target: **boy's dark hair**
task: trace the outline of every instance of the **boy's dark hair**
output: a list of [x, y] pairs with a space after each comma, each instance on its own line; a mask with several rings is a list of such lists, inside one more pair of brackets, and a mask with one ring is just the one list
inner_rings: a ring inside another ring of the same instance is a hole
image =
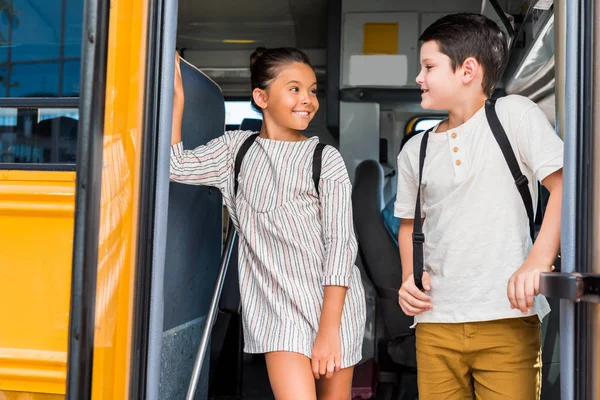
[[[251, 85], [252, 91], [256, 88], [266, 90], [276, 77], [281, 66], [296, 62], [306, 64], [312, 68], [308, 57], [305, 53], [298, 49], [289, 47], [268, 49], [263, 47], [258, 47], [253, 53], [250, 58]], [[262, 109], [257, 105], [252, 96], [251, 101], [252, 106], [257, 112], [261, 113]]]
[[419, 38], [420, 42], [436, 41], [441, 52], [449, 57], [454, 71], [469, 57], [474, 57], [483, 67], [483, 80], [482, 85], [485, 95], [491, 96], [502, 73], [508, 56], [507, 43], [503, 33], [495, 22], [480, 14], [470, 13], [458, 13], [444, 16], [436, 21], [425, 30]]

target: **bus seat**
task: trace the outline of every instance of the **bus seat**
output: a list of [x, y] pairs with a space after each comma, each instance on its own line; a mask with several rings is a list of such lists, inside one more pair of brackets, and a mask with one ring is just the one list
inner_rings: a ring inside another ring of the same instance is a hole
[[384, 206], [383, 196], [384, 184], [384, 172], [379, 162], [372, 160], [365, 160], [358, 165], [355, 172], [355, 178], [352, 197], [355, 227], [358, 239], [360, 255], [366, 272], [374, 286], [378, 297], [377, 302], [379, 310], [377, 314], [382, 318], [387, 334], [377, 333], [379, 343], [382, 339], [386, 343], [389, 356], [394, 363], [409, 367], [416, 367], [416, 356], [414, 344], [414, 332], [410, 327], [413, 322], [413, 318], [405, 315], [398, 304], [397, 295], [402, 279], [402, 271], [398, 248], [385, 226], [382, 214]]
[[241, 122], [240, 126], [240, 130], [245, 131], [249, 131], [258, 132], [261, 130], [262, 124], [262, 120], [260, 119], [256, 119], [246, 118]]
[[[164, 279], [164, 313], [159, 398], [164, 399], [184, 398], [192, 373], [192, 369], [216, 280], [221, 258], [222, 240], [222, 197], [219, 189], [203, 186], [191, 186], [170, 181]], [[185, 104], [182, 125], [182, 138], [185, 149], [192, 149], [222, 135], [225, 127], [225, 112], [224, 97], [218, 85], [196, 68], [182, 59], [180, 64], [185, 96]], [[208, 398], [208, 368], [204, 368], [197, 393], [198, 398]]]

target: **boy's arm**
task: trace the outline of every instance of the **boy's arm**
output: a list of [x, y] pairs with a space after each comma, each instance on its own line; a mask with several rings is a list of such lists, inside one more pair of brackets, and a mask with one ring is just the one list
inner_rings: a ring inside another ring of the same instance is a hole
[[534, 305], [534, 297], [539, 294], [539, 286], [540, 274], [554, 270], [553, 264], [558, 254], [560, 246], [560, 232], [562, 200], [562, 168], [545, 178], [542, 183], [548, 190], [550, 194], [542, 225], [533, 247], [524, 263], [511, 277], [508, 284], [508, 296], [512, 307], [520, 310], [524, 313]]
[[531, 264], [545, 267], [550, 270], [559, 252], [560, 244], [561, 211], [562, 205], [562, 168], [544, 179], [542, 183], [550, 192], [550, 196], [547, 204], [541, 229], [538, 235], [531, 251], [524, 264]]
[[413, 275], [413, 255], [412, 238], [414, 219], [407, 219], [403, 218], [400, 223], [398, 239], [402, 269], [402, 283], [404, 283], [407, 279]]
[[[431, 299], [428, 295], [422, 292], [415, 284], [413, 277], [413, 259], [412, 236], [414, 219], [407, 219], [403, 218], [400, 225], [398, 237], [402, 270], [402, 284], [398, 294], [398, 298], [399, 304], [406, 315], [414, 316], [432, 308]], [[425, 290], [430, 290], [430, 280], [428, 272], [424, 272], [422, 281]]]

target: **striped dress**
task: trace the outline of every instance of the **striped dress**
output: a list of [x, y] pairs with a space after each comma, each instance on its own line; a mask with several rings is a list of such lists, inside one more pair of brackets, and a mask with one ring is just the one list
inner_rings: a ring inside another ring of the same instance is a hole
[[354, 232], [351, 202], [351, 184], [342, 158], [335, 148], [328, 146], [323, 150], [321, 178], [318, 195], [312, 177], [313, 153], [319, 139], [315, 137], [297, 142], [277, 141], [258, 137], [246, 154], [239, 175], [238, 194], [234, 197], [234, 160], [241, 145], [253, 131], [231, 131], [193, 150], [184, 150], [181, 143], [171, 146], [170, 177], [172, 181], [188, 184], [213, 186], [220, 189], [239, 235], [239, 276], [245, 344], [244, 351], [248, 353], [263, 353], [275, 351], [288, 351], [300, 353], [310, 358], [319, 323], [325, 285], [347, 286], [348, 290], [343, 309], [340, 328], [342, 369], [360, 362], [366, 314], [364, 293], [359, 270], [354, 264], [357, 252], [357, 243]]

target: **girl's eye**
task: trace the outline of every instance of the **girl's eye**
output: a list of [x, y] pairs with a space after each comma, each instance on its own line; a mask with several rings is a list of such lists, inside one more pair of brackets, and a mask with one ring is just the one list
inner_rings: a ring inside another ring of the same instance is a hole
[[289, 90], [297, 92], [300, 90], [296, 87], [293, 87]]
[[317, 94], [317, 89], [311, 89], [311, 93], [313, 94]]
[[429, 66], [425, 66], [426, 69], [429, 70], [434, 67], [427, 65]]

